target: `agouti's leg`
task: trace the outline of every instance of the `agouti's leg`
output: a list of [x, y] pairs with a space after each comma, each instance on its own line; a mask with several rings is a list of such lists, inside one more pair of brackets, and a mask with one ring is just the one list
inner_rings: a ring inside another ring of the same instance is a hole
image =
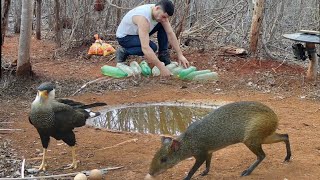
[[207, 154], [206, 161], [206, 169], [200, 174], [203, 176], [207, 175], [210, 169], [211, 161], [212, 157], [212, 153], [208, 153], [210, 154]]
[[241, 176], [246, 176], [250, 175], [253, 170], [260, 164], [265, 157], [265, 154], [262, 148], [261, 144], [252, 144], [252, 142], [247, 142], [249, 143], [245, 143], [248, 148], [255, 154], [257, 155], [257, 159], [249, 168], [242, 172]]
[[287, 154], [284, 161], [288, 162], [290, 159], [291, 155], [291, 151], [289, 139], [288, 134], [281, 134], [275, 133], [271, 135], [266, 138], [263, 142], [263, 144], [268, 144], [280, 142], [282, 141], [285, 142], [286, 146]]
[[201, 155], [194, 158], [196, 158], [196, 161], [192, 168], [189, 172], [187, 176], [184, 180], [190, 180], [193, 175], [204, 162], [205, 161], [207, 156], [204, 154]]

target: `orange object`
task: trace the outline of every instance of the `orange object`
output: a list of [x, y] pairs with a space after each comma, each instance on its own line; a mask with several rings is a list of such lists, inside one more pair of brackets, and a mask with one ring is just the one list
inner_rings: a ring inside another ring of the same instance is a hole
[[109, 44], [104, 42], [99, 38], [98, 34], [95, 34], [94, 36], [96, 40], [95, 39], [95, 43], [93, 43], [89, 49], [88, 54], [91, 55], [95, 55], [106, 56], [111, 54], [115, 52], [115, 49]]

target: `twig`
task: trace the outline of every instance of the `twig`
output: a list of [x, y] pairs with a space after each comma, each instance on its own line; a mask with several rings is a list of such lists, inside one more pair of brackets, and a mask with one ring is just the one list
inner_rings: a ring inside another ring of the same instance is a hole
[[112, 146], [106, 147], [100, 149], [94, 150], [97, 151], [113, 148], [119, 146], [126, 143], [132, 142], [136, 142], [139, 140], [135, 138], [136, 139], [127, 140], [125, 141]]
[[121, 7], [111, 3], [110, 0], [107, 0], [107, 2], [109, 5], [118, 9], [129, 10], [133, 9], [131, 8], [129, 8]]
[[0, 129], [0, 131], [22, 131], [24, 129]]
[[278, 66], [276, 68], [272, 68], [272, 69], [276, 74], [276, 70], [283, 65], [286, 61], [288, 54], [284, 59], [282, 63]]
[[24, 171], [25, 167], [24, 169], [25, 165], [25, 159], [23, 159], [21, 169], [21, 178], [24, 178]]
[[[79, 89], [74, 93], [71, 95], [73, 96], [85, 88], [86, 86], [95, 82], [104, 80], [110, 77], [106, 76], [103, 76], [105, 77], [101, 77], [97, 79], [90, 81], [81, 86], [81, 88]], [[111, 78], [109, 79], [107, 80], [109, 81], [113, 79], [115, 78]]]
[[[76, 173], [71, 173], [55, 175], [45, 176], [33, 177], [17, 178], [0, 178], [0, 180], [20, 180], [37, 179], [45, 179], [52, 178], [63, 177], [74, 176], [78, 174], [79, 173], [80, 173], [81, 172], [75, 172]], [[100, 169], [100, 171], [104, 171], [115, 170], [123, 168], [125, 166], [118, 166], [120, 167], [115, 167]], [[80, 171], [82, 172], [81, 173], [88, 174], [89, 174], [90, 171]]]
[[115, 55], [111, 57], [106, 63], [108, 63], [114, 59], [115, 57]]
[[[26, 159], [30, 161], [35, 160], [40, 160], [44, 157], [37, 157], [28, 159]], [[54, 158], [52, 157], [47, 156], [44, 158], [49, 159]]]

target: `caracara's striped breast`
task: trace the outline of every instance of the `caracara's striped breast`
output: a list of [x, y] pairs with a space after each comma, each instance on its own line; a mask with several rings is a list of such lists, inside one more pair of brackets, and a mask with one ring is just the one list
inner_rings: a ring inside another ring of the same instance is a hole
[[44, 106], [38, 105], [32, 105], [31, 110], [30, 116], [30, 120], [35, 127], [38, 128], [44, 129], [51, 128], [54, 126], [54, 113], [52, 110], [52, 108]]

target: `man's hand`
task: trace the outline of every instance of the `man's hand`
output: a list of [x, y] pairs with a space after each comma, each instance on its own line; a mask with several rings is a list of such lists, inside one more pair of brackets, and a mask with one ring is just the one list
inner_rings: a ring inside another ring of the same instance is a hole
[[182, 55], [178, 56], [178, 61], [180, 66], [182, 64], [185, 68], [189, 67], [189, 63], [187, 59]]
[[161, 63], [160, 67], [158, 67], [160, 71], [160, 76], [163, 77], [168, 77], [172, 75], [172, 74], [166, 66], [162, 63]]

